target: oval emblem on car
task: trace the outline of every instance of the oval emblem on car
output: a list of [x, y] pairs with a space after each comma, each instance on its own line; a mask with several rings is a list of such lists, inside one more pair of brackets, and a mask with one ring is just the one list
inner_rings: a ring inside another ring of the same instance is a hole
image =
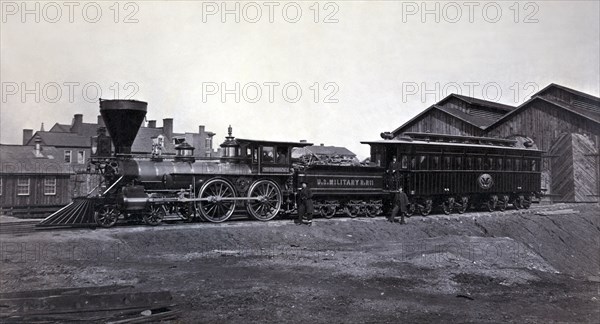
[[479, 186], [483, 189], [488, 189], [492, 187], [494, 182], [492, 177], [490, 174], [484, 173], [485, 174], [481, 174], [478, 178], [478, 182]]

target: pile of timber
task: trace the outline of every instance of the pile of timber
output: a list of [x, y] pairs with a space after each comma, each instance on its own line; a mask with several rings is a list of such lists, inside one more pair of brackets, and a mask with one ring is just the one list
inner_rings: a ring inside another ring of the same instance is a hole
[[118, 323], [143, 323], [176, 319], [181, 312], [176, 310], [170, 292], [165, 291], [149, 292], [133, 292], [133, 286], [110, 285], [97, 287], [67, 288], [27, 291], [4, 293], [0, 293], [0, 323], [39, 323], [62, 322], [87, 322]]

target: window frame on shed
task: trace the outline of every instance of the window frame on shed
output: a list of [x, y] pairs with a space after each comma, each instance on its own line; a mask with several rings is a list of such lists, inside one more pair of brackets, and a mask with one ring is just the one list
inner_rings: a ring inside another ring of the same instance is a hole
[[[16, 189], [17, 189], [16, 192], [17, 196], [29, 196], [30, 194], [30, 185], [31, 181], [29, 177], [19, 177], [17, 178]], [[26, 184], [22, 184], [21, 182], [22, 180], [26, 180], [27, 182]], [[21, 192], [23, 187], [27, 188], [26, 189], [26, 192]]]
[[[57, 193], [57, 178], [55, 177], [46, 177], [44, 178], [43, 189], [43, 194], [46, 196], [55, 196]], [[49, 184], [49, 180], [53, 180], [53, 183]], [[53, 190], [50, 191], [48, 190], [49, 188]]]

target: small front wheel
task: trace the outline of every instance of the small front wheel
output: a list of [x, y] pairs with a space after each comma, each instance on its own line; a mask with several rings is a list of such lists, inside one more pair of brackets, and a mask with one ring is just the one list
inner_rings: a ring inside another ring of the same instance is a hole
[[163, 206], [159, 205], [152, 205], [150, 208], [149, 212], [143, 216], [143, 219], [145, 223], [152, 226], [156, 226], [160, 224], [164, 218], [166, 214], [165, 210], [164, 210]]
[[120, 213], [115, 206], [111, 205], [107, 205], [102, 207], [94, 213], [94, 219], [98, 225], [105, 228], [109, 228], [115, 225], [118, 219]]

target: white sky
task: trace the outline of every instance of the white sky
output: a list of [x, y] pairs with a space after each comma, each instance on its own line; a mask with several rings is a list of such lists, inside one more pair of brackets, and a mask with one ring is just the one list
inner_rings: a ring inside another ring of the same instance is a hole
[[[133, 98], [148, 101], [148, 119], [174, 118], [175, 132], [196, 132], [200, 124], [217, 134], [215, 143], [220, 143], [230, 123], [234, 129], [234, 135], [246, 138], [281, 140], [300, 140], [348, 147], [362, 158], [368, 155], [368, 147], [359, 141], [378, 139], [380, 132], [394, 129], [456, 88], [464, 94], [514, 105], [521, 104], [532, 92], [553, 82], [598, 96], [600, 91], [600, 1], [534, 1], [458, 2], [428, 1], [425, 8], [418, 2], [370, 1], [343, 1], [319, 2], [319, 23], [315, 23], [315, 1], [276, 2], [270, 24], [268, 3], [256, 2], [263, 14], [256, 23], [246, 22], [256, 17], [254, 3], [228, 1], [229, 10], [240, 4], [240, 24], [231, 13], [223, 23], [220, 14], [202, 16], [222, 2], [155, 1], [119, 2], [119, 23], [114, 23], [116, 8], [113, 1], [77, 2], [69, 22], [69, 4], [54, 2], [62, 11], [57, 19], [56, 7], [48, 2], [30, 2], [23, 8], [20, 1], [2, 1], [0, 77], [2, 84], [0, 120], [0, 143], [20, 143], [23, 127], [38, 130], [42, 121], [47, 131], [55, 122], [70, 123], [74, 113], [83, 113], [85, 122], [95, 122], [99, 103], [85, 101], [95, 99], [94, 87], [88, 88], [88, 96], [82, 94], [82, 86], [95, 82], [103, 92], [102, 98], [115, 98], [114, 84], [119, 83], [119, 97], [124, 98], [133, 88], [124, 89], [127, 82], [136, 83], [137, 91]], [[234, 95], [226, 95], [224, 103], [217, 95], [202, 94], [207, 85], [225, 83], [231, 90], [237, 81], [250, 92], [236, 104]], [[281, 93], [283, 85], [294, 81], [302, 88], [302, 95], [296, 103], [288, 103]], [[334, 88], [322, 89], [327, 82], [335, 83], [339, 89], [333, 97], [339, 103], [325, 103], [324, 98]], [[271, 104], [265, 82], [278, 82]], [[261, 85], [262, 98], [254, 104], [254, 83]], [[39, 4], [39, 24], [33, 12], [22, 17], [23, 9], [34, 9]], [[314, 102], [312, 84], [320, 83], [318, 103]], [[295, 16], [295, 6], [303, 10], [297, 23], [286, 22]], [[103, 10], [96, 23], [87, 22], [94, 20], [96, 6]], [[323, 23], [329, 13], [338, 23]], [[73, 98], [69, 98], [69, 83], [75, 83]], [[124, 24], [127, 14], [138, 22]], [[35, 96], [35, 83], [39, 83], [39, 103]], [[431, 9], [433, 13], [421, 17], [422, 9]], [[56, 98], [56, 84], [60, 85], [61, 96]], [[421, 95], [427, 89], [434, 90], [423, 99]], [[455, 3], [463, 14], [458, 19]], [[440, 15], [436, 24], [434, 12]], [[281, 9], [287, 5], [287, 15]]]

